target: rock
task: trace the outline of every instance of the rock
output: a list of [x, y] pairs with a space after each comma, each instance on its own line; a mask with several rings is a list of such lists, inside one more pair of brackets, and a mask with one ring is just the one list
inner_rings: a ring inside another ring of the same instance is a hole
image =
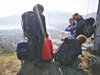
[[16, 74], [19, 75], [61, 75], [61, 72], [59, 71], [59, 67], [54, 63], [53, 62], [49, 63], [43, 63], [38, 66], [34, 66], [33, 62], [29, 63], [30, 62], [27, 63], [23, 63], [22, 67], [18, 73]]
[[100, 75], [100, 56], [95, 56], [93, 55], [89, 57], [89, 67], [91, 68], [89, 68], [91, 71], [93, 75]]
[[88, 51], [82, 51], [82, 55], [79, 55], [78, 59], [75, 60], [71, 65], [65, 66], [62, 65], [57, 62], [53, 61], [55, 62], [46, 63], [46, 62], [41, 64], [38, 66], [34, 66], [33, 62], [29, 63], [31, 62], [23, 63], [22, 62], [22, 66], [20, 70], [17, 74], [18, 75], [100, 75], [100, 57], [92, 54]]

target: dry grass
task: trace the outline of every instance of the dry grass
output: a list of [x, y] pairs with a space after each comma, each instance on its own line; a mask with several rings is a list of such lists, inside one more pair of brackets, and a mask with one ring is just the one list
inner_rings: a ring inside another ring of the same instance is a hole
[[82, 56], [79, 56], [80, 61], [81, 59], [80, 66], [81, 68], [85, 70], [88, 70], [89, 68], [89, 56], [92, 55], [88, 52], [84, 51], [82, 52]]
[[[0, 75], [16, 75], [19, 70], [20, 70], [21, 64], [20, 61], [17, 58], [15, 53], [4, 53], [4, 54], [0, 54]], [[94, 67], [90, 69], [90, 67], [89, 67], [89, 60], [88, 60], [90, 55], [91, 56], [91, 53], [90, 53], [86, 51], [85, 52], [83, 51], [82, 56], [79, 57], [80, 58], [80, 68], [82, 68], [83, 70], [90, 72], [89, 70], [91, 70], [92, 72], [87, 75], [100, 75], [100, 71], [99, 70], [100, 70], [100, 65], [99, 66], [97, 66], [96, 65]], [[92, 69], [92, 70], [91, 69]]]
[[17, 58], [15, 53], [3, 53], [5, 54], [0, 54], [0, 75], [17, 75], [15, 74], [19, 71], [20, 67], [20, 62]]

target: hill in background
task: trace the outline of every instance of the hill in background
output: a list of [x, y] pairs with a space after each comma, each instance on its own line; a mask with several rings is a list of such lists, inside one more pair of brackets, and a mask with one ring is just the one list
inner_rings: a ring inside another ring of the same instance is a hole
[[10, 15], [12, 16], [8, 16], [6, 17], [0, 18], [0, 25], [17, 25], [21, 24], [20, 20], [21, 21], [20, 15]]
[[[66, 23], [68, 20], [72, 15], [72, 13], [65, 12], [57, 11], [47, 11], [49, 12], [45, 12], [44, 14], [46, 18], [46, 21], [47, 25], [50, 24], [58, 24], [56, 23], [62, 24], [60, 23], [65, 24], [66, 24]], [[21, 23], [21, 14], [15, 14], [17, 15], [13, 15], [6, 17], [0, 18], [0, 25], [20, 25]], [[96, 18], [96, 12], [92, 12], [94, 13], [90, 13], [86, 15], [83, 15], [83, 17], [92, 17]]]

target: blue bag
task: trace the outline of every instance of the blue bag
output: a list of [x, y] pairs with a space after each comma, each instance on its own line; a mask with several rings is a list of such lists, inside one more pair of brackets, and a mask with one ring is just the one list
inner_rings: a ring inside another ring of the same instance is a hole
[[21, 60], [28, 60], [30, 56], [29, 55], [29, 46], [27, 42], [22, 42], [20, 43], [19, 44], [18, 42], [16, 51], [17, 57], [20, 61]]

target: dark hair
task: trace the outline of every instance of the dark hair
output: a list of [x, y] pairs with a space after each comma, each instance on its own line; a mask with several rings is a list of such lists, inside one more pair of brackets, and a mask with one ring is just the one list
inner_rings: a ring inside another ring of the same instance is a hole
[[49, 36], [49, 34], [46, 34], [47, 39]]
[[75, 26], [75, 22], [73, 22], [73, 26]]
[[76, 16], [80, 14], [76, 13], [74, 14], [72, 15], [75, 16]]
[[44, 10], [44, 7], [40, 4], [36, 4], [33, 8], [33, 11], [39, 11], [41, 14]]

